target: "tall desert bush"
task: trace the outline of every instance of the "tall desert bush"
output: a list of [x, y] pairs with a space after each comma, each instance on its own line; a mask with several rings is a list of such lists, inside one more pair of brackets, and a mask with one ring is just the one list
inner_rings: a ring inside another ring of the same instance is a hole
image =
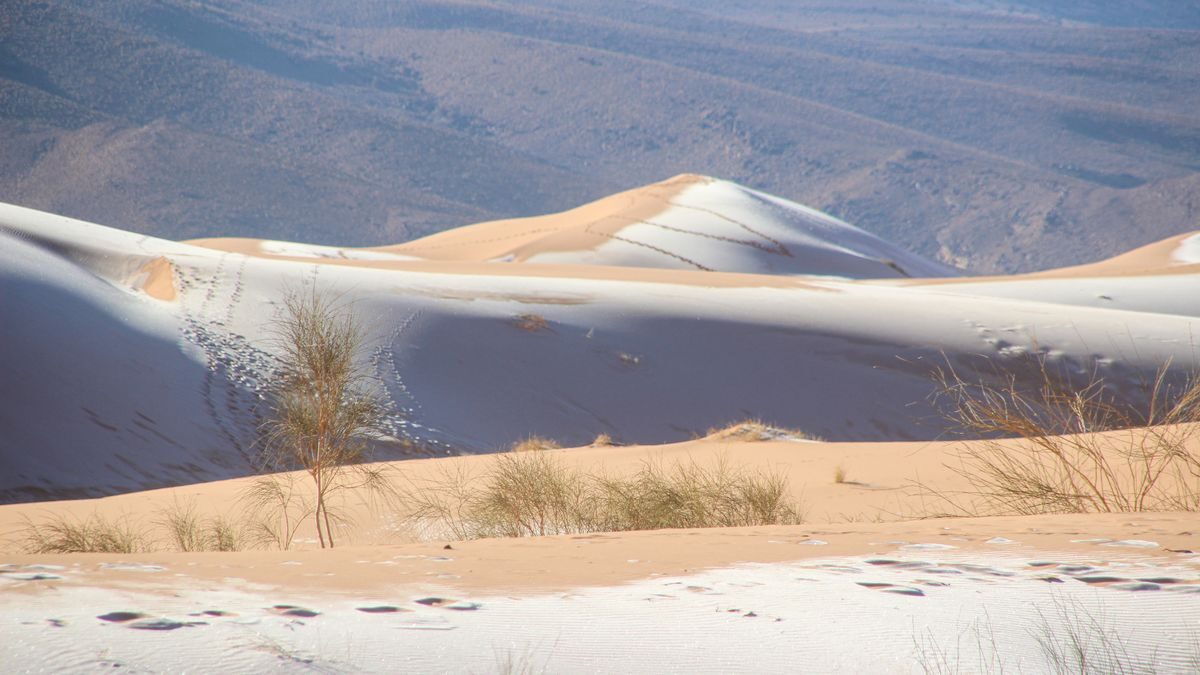
[[[355, 358], [363, 346], [365, 332], [347, 306], [312, 288], [286, 294], [282, 314], [274, 325], [280, 348], [278, 373], [265, 426], [265, 467], [276, 470], [302, 469], [312, 481], [313, 496], [310, 513], [322, 548], [335, 546], [333, 523], [345, 520], [336, 500], [345, 491], [358, 490], [373, 496], [386, 495], [391, 487], [381, 469], [366, 466], [372, 438], [378, 438], [385, 413], [382, 399], [366, 371], [358, 365]], [[280, 497], [294, 486], [266, 486], [263, 478], [250, 493], [251, 500], [289, 507], [293, 500]], [[290, 542], [291, 536], [285, 530], [279, 540]], [[293, 527], [289, 520], [283, 528]]]

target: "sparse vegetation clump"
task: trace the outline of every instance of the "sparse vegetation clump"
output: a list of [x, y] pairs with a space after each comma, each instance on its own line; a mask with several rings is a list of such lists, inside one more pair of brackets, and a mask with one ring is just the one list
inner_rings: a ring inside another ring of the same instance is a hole
[[1200, 510], [1200, 455], [1192, 442], [1200, 426], [1200, 379], [1171, 377], [1166, 366], [1143, 388], [1144, 403], [1131, 402], [1117, 395], [1095, 374], [1083, 381], [1059, 372], [1040, 359], [1035, 364], [1036, 383], [1027, 387], [1012, 373], [998, 378], [999, 384], [965, 381], [952, 370], [938, 373], [940, 395], [949, 402], [950, 421], [969, 436], [985, 439], [963, 444], [951, 469], [969, 481], [972, 490], [961, 494], [936, 493], [958, 513], [977, 515], [982, 513], [1019, 514]]
[[730, 440], [744, 442], [755, 442], [780, 439], [793, 440], [798, 439], [820, 441], [820, 438], [799, 430], [776, 427], [757, 419], [747, 419], [720, 427], [715, 427], [708, 429], [704, 436], [704, 440]]
[[149, 550], [149, 543], [142, 531], [128, 517], [109, 519], [96, 514], [84, 519], [76, 519], [62, 515], [54, 515], [39, 523], [27, 519], [24, 534], [24, 548], [28, 553], [49, 554], [90, 553], [135, 553]]
[[632, 475], [618, 476], [582, 472], [549, 453], [509, 453], [496, 456], [492, 466], [481, 475], [471, 476], [462, 471], [448, 473], [435, 480], [412, 487], [404, 497], [410, 508], [405, 518], [423, 535], [459, 538], [509, 537], [672, 528], [697, 528], [800, 523], [800, 508], [792, 499], [786, 478], [776, 473], [739, 470], [722, 460], [710, 468], [693, 462], [673, 464], [647, 463]]
[[536, 332], [549, 330], [549, 322], [540, 314], [527, 313], [518, 315], [513, 318], [513, 324], [520, 329], [529, 332]]
[[531, 435], [526, 438], [516, 442], [509, 448], [509, 452], [531, 452], [555, 449], [562, 447], [556, 441], [535, 435]]

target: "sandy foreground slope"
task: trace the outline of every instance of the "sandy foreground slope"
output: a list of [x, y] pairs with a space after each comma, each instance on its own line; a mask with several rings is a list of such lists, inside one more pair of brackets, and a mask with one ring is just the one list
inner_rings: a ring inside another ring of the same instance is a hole
[[[470, 226], [392, 248], [355, 249], [255, 240], [166, 241], [0, 204], [0, 502], [0, 663], [6, 671], [89, 671], [116, 665], [144, 671], [286, 670], [412, 672], [796, 672], [1045, 671], [1052, 665], [1039, 645], [1080, 635], [1097, 650], [1152, 670], [1190, 672], [1200, 651], [1200, 520], [1192, 513], [927, 518], [951, 510], [936, 495], [970, 488], [953, 467], [963, 446], [945, 441], [946, 423], [932, 399], [931, 370], [949, 364], [970, 378], [1002, 369], [1020, 374], [1039, 359], [1078, 376], [1100, 375], [1117, 395], [1136, 400], [1164, 362], [1181, 372], [1195, 367], [1200, 327], [1200, 238], [1187, 234], [1103, 264], [1024, 277], [964, 279], [825, 215], [727, 182], [687, 175], [553, 216]], [[545, 452], [584, 471], [630, 472], [646, 461], [716, 463], [781, 472], [805, 510], [803, 525], [571, 535], [515, 540], [446, 541], [412, 530], [398, 509], [348, 505], [355, 518], [334, 551], [320, 551], [306, 528], [292, 551], [173, 553], [161, 521], [172, 505], [193, 504], [205, 516], [253, 519], [239, 500], [253, 473], [254, 443], [272, 367], [271, 319], [287, 291], [311, 286], [342, 296], [371, 329], [368, 364], [394, 407], [381, 457], [404, 485], [457, 471], [483, 472], [496, 458], [485, 454], [534, 433], [573, 447]], [[120, 520], [149, 535], [149, 553], [47, 555], [22, 552], [28, 524], [94, 515]], [[752, 416], [831, 441], [701, 439], [707, 428]], [[599, 433], [623, 445], [589, 447]]]

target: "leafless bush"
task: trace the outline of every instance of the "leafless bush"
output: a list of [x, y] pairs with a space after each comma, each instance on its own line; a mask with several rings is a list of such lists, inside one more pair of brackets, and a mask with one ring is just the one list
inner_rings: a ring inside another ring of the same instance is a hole
[[1037, 362], [1037, 380], [1029, 385], [1012, 373], [991, 382], [967, 382], [951, 369], [937, 373], [940, 396], [949, 402], [949, 418], [964, 434], [983, 439], [961, 444], [951, 469], [969, 481], [972, 490], [959, 494], [938, 493], [956, 512], [1029, 514], [1075, 512], [1116, 512], [1200, 509], [1200, 458], [1189, 443], [1200, 427], [1200, 379], [1172, 380], [1166, 366], [1144, 387], [1145, 401], [1140, 404], [1122, 399], [1094, 374], [1084, 381], [1058, 373], [1042, 359]]

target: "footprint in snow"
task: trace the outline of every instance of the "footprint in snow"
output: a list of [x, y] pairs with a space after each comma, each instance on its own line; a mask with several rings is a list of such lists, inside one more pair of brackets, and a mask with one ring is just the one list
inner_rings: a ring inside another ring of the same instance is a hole
[[859, 585], [869, 589], [884, 592], [910, 596], [918, 596], [922, 597], [926, 595], [921, 589], [907, 586], [901, 586], [889, 583], [879, 582], [854, 582]]
[[[184, 627], [190, 627], [208, 624], [203, 621], [190, 621], [186, 622], [163, 618], [150, 618], [144, 613], [125, 611], [114, 611], [96, 617], [105, 622], [122, 624], [132, 629], [161, 631], [172, 630]], [[50, 620], [54, 626], [59, 627], [65, 624], [59, 620]]]
[[60, 580], [64, 578], [60, 575], [40, 572], [30, 572], [18, 573], [2, 572], [6, 575], [2, 578], [11, 579], [17, 581], [31, 581]]
[[276, 613], [285, 616], [290, 616], [307, 618], [311, 618], [321, 615], [317, 611], [293, 605], [278, 604], [269, 609]]
[[114, 611], [96, 617], [102, 621], [120, 623], [126, 622], [147, 617], [148, 615], [136, 612], [122, 611]]
[[163, 618], [152, 618], [139, 620], [126, 624], [128, 628], [140, 630], [161, 631], [175, 630], [179, 628], [209, 625], [205, 621], [190, 621], [184, 622]]
[[412, 610], [395, 606], [387, 605], [382, 605], [378, 606], [356, 607], [357, 611], [372, 614], [381, 614], [405, 612], [411, 612]]
[[461, 611], [474, 611], [480, 609], [482, 605], [478, 603], [463, 601], [457, 601], [449, 599], [437, 597], [426, 597], [414, 601], [419, 604], [431, 607], [438, 607], [450, 610]]

